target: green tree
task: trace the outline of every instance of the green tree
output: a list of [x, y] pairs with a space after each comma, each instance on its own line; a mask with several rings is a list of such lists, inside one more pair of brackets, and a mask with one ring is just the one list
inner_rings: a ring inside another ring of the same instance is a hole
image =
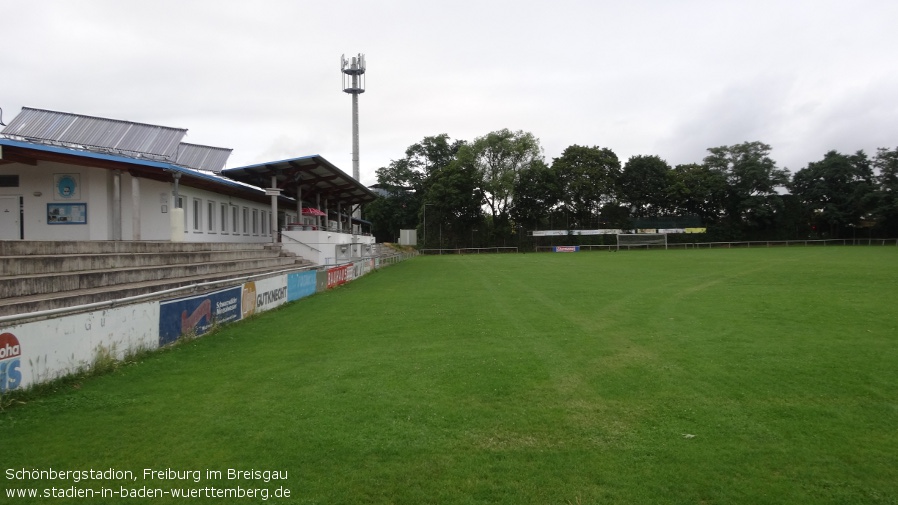
[[378, 241], [393, 241], [398, 237], [400, 229], [410, 229], [415, 227], [417, 222], [417, 210], [420, 205], [420, 189], [423, 185], [424, 178], [422, 173], [412, 167], [407, 158], [393, 160], [388, 166], [377, 169], [376, 173], [378, 181], [377, 187], [382, 194], [378, 199], [366, 205], [364, 213], [366, 219], [372, 222], [373, 233]]
[[411, 166], [424, 176], [425, 181], [437, 171], [447, 166], [457, 158], [458, 150], [466, 143], [460, 140], [452, 141], [447, 134], [438, 134], [440, 135], [426, 137], [420, 142], [412, 145], [406, 151], [406, 158]]
[[721, 173], [701, 164], [682, 164], [675, 167], [669, 174], [670, 178], [668, 202], [670, 202], [672, 212], [683, 215], [695, 215], [700, 217], [705, 225], [714, 224], [720, 219], [724, 211], [727, 194], [727, 182], [725, 176]]
[[515, 222], [532, 230], [542, 227], [547, 221], [548, 215], [561, 200], [561, 188], [556, 172], [542, 161], [538, 161], [523, 169], [519, 173], [514, 186], [514, 197], [510, 212]]
[[459, 149], [465, 143], [461, 141], [451, 141], [447, 134], [441, 134], [426, 137], [421, 141], [408, 147], [403, 158], [391, 161], [388, 166], [377, 169], [376, 173], [379, 184], [385, 187], [394, 188], [402, 188], [420, 193], [424, 190], [428, 179], [432, 174], [455, 160]]
[[[482, 195], [479, 188], [480, 182], [479, 174], [472, 165], [455, 160], [432, 174], [428, 182], [428, 187], [423, 198], [420, 214], [423, 233], [424, 217], [426, 211], [427, 234], [425, 247], [430, 247], [434, 245], [455, 247], [467, 243], [466, 236], [482, 220]], [[437, 234], [433, 230], [440, 230]], [[442, 234], [442, 243], [439, 242]]]
[[877, 220], [877, 226], [886, 236], [893, 237], [898, 236], [898, 146], [894, 149], [879, 148], [873, 161], [873, 165], [877, 172], [876, 180], [877, 186], [874, 213]]
[[378, 242], [392, 242], [396, 240], [401, 229], [411, 229], [416, 226], [417, 220], [418, 199], [414, 193], [401, 189], [389, 192], [389, 196], [382, 196], [364, 206], [364, 217], [372, 223], [372, 232]]
[[776, 167], [776, 163], [769, 155], [772, 147], [761, 142], [755, 141], [729, 146], [724, 146], [708, 149], [710, 154], [704, 158], [704, 164], [709, 168], [722, 174], [727, 182], [727, 197], [725, 205], [725, 213], [730, 225], [745, 230], [757, 230], [772, 225], [776, 212], [782, 209], [782, 199], [778, 197], [777, 188], [783, 187], [789, 182], [788, 171]]
[[367, 205], [365, 215], [372, 222], [375, 236], [380, 240], [394, 240], [400, 229], [417, 228], [421, 222], [420, 216], [422, 212], [423, 198], [432, 179], [442, 169], [454, 161], [463, 141], [452, 141], [446, 133], [433, 136], [429, 136], [407, 148], [403, 158], [391, 161], [388, 166], [377, 169], [378, 187], [386, 194], [374, 202]]
[[655, 155], [647, 156], [641, 155], [632, 157], [625, 164], [617, 183], [618, 195], [622, 203], [629, 205], [633, 217], [647, 217], [663, 215], [669, 211], [669, 202], [671, 178], [670, 174], [671, 168], [666, 161]]
[[519, 173], [537, 162], [543, 162], [542, 149], [537, 138], [532, 133], [520, 131], [514, 132], [507, 129], [502, 129], [478, 138], [459, 152], [459, 160], [475, 168], [480, 176], [480, 188], [483, 199], [493, 219], [507, 219], [514, 193], [514, 185]]
[[820, 230], [828, 230], [830, 237], [841, 237], [848, 227], [857, 226], [861, 218], [872, 209], [874, 202], [874, 187], [873, 173], [870, 161], [863, 150], [849, 156], [833, 150], [826, 153], [821, 161], [809, 163], [807, 167], [800, 170], [793, 176], [789, 188], [804, 206], [808, 219]]
[[569, 216], [574, 217], [569, 227], [587, 228], [594, 224], [601, 208], [616, 199], [615, 186], [621, 172], [620, 161], [615, 153], [607, 148], [572, 145], [565, 149], [560, 157], [554, 159], [552, 165], [558, 177], [563, 195], [562, 205]]

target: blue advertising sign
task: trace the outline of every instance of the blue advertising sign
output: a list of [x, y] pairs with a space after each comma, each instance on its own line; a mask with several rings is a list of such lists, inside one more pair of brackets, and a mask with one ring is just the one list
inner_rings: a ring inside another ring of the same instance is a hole
[[196, 335], [201, 335], [208, 331], [214, 324], [223, 324], [241, 319], [241, 287], [237, 287], [196, 296], [160, 302], [160, 338], [159, 345], [163, 346], [175, 341], [183, 334], [192, 333]]
[[553, 250], [555, 251], [553, 252], [579, 252], [580, 249], [579, 246], [554, 246]]
[[287, 278], [288, 290], [288, 301], [294, 301], [299, 299], [316, 293], [316, 281], [317, 273], [313, 270], [288, 274]]

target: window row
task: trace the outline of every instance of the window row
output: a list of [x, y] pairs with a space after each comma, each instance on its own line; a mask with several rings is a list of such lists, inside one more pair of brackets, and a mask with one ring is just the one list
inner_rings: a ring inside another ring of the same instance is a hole
[[241, 235], [271, 236], [271, 227], [269, 222], [270, 212], [263, 210], [213, 201], [194, 198], [192, 208], [189, 213], [186, 206], [185, 197], [178, 197], [178, 206], [184, 210], [184, 221], [185, 233], [191, 229], [194, 233], [227, 234]]

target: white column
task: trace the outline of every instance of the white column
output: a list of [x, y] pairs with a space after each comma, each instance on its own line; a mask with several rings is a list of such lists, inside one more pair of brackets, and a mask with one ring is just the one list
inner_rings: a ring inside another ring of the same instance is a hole
[[301, 182], [297, 181], [296, 186], [296, 191], [297, 199], [296, 203], [297, 207], [296, 209], [297, 213], [297, 223], [303, 223], [302, 214], [302, 199]]
[[121, 170], [113, 170], [113, 181], [112, 222], [112, 240], [122, 240], [122, 224], [121, 191]]
[[276, 176], [272, 175], [271, 178], [271, 214], [269, 220], [269, 224], [272, 237], [272, 243], [274, 244], [278, 243], [278, 237], [279, 233], [278, 226], [278, 204], [277, 199], [280, 191], [277, 187], [277, 181]]
[[171, 242], [182, 242], [185, 240], [184, 219], [184, 210], [180, 208], [178, 203], [180, 195], [179, 192], [179, 185], [180, 173], [175, 172], [173, 175], [173, 200], [170, 211], [170, 220]]
[[137, 241], [141, 240], [141, 233], [140, 192], [140, 179], [136, 176], [132, 175], [132, 186], [131, 190], [132, 194], [132, 236], [133, 240]]

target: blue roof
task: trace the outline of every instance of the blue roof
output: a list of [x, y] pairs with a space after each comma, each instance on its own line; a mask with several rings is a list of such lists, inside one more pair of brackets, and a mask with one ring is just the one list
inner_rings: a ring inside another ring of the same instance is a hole
[[86, 158], [99, 159], [161, 168], [165, 169], [174, 166], [170, 163], [103, 153], [75, 149], [30, 142], [13, 140], [12, 139], [0, 138], [0, 145], [5, 145], [40, 151], [51, 152], [60, 154], [73, 155]]
[[14, 147], [91, 159], [124, 163], [164, 171], [175, 172], [223, 186], [253, 193], [255, 195], [264, 194], [264, 189], [256, 186], [211, 173], [180, 166], [169, 162], [163, 162], [145, 159], [75, 149], [16, 140], [0, 138], [0, 145]]

